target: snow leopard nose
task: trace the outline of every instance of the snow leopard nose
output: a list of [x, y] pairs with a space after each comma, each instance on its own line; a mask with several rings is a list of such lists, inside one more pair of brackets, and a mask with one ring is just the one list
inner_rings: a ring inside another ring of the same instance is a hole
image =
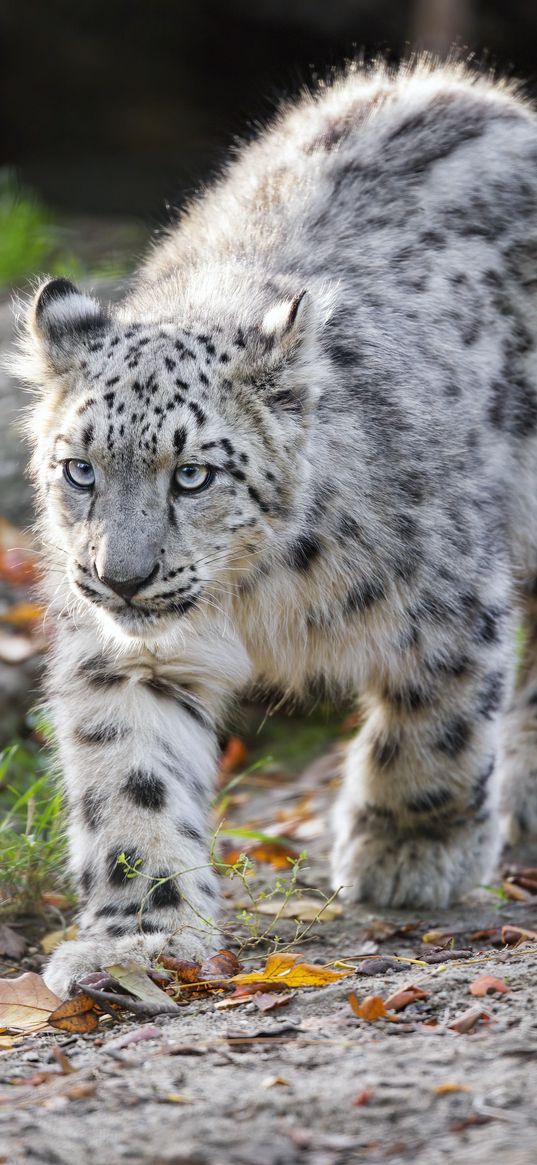
[[127, 601], [131, 599], [145, 586], [149, 585], [157, 575], [159, 568], [158, 562], [146, 577], [133, 577], [125, 579], [114, 578], [108, 575], [104, 575], [100, 576], [100, 580], [110, 589]]

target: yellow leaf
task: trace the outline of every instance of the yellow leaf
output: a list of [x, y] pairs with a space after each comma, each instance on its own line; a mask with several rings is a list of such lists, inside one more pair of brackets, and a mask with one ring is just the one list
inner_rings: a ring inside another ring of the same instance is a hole
[[23, 1035], [0, 1035], [0, 1050], [8, 1050], [12, 1048], [15, 1044], [19, 1042], [23, 1039]]
[[348, 1000], [354, 1013], [359, 1017], [369, 1022], [373, 1022], [380, 1018], [396, 1019], [388, 1015], [384, 1000], [379, 996], [368, 996], [360, 1003], [355, 993], [351, 991]]
[[452, 1082], [447, 1082], [437, 1086], [433, 1090], [434, 1094], [438, 1096], [461, 1092], [470, 1092], [471, 1090], [470, 1086], [464, 1084], [460, 1084]]
[[21, 602], [2, 614], [2, 620], [12, 625], [19, 627], [24, 627], [35, 622], [43, 616], [43, 608], [36, 604], [27, 602]]
[[192, 1099], [184, 1094], [178, 1093], [168, 1093], [163, 1096], [163, 1100], [166, 1102], [181, 1105], [187, 1105], [192, 1103]]
[[50, 1014], [58, 1007], [61, 1001], [53, 992], [49, 990], [40, 976], [32, 972], [28, 972], [12, 980], [4, 979], [0, 981], [0, 1024], [9, 1030], [25, 1032], [38, 1031], [47, 1026]]
[[45, 935], [41, 941], [41, 946], [44, 953], [49, 955], [64, 941], [76, 939], [78, 935], [78, 930], [77, 925], [73, 924], [61, 930], [56, 930]]
[[298, 962], [299, 955], [285, 954], [275, 954], [267, 958], [264, 970], [236, 975], [229, 981], [238, 984], [258, 983], [259, 982], [291, 987], [323, 986], [341, 979], [355, 973], [354, 969], [336, 972], [320, 965], [303, 963]]

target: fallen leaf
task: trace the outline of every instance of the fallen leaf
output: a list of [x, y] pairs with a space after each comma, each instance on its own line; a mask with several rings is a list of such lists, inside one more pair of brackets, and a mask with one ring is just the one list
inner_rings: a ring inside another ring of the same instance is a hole
[[264, 914], [281, 918], [288, 918], [306, 922], [316, 920], [321, 921], [330, 921], [340, 916], [343, 912], [342, 907], [338, 902], [324, 902], [319, 899], [305, 896], [297, 899], [272, 898], [256, 902], [252, 910], [256, 913]]
[[288, 1005], [294, 997], [294, 993], [290, 992], [285, 994], [281, 993], [260, 992], [253, 995], [253, 1000], [256, 1006], [260, 1011], [265, 1012], [284, 1006]]
[[473, 996], [480, 997], [493, 993], [504, 993], [509, 990], [504, 981], [489, 975], [482, 975], [476, 979], [471, 983], [469, 988], [470, 992]]
[[142, 1041], [162, 1038], [162, 1029], [150, 1024], [146, 1024], [139, 1028], [130, 1031], [124, 1034], [106, 1041], [102, 1050], [106, 1051], [110, 1049], [119, 1050]]
[[283, 1077], [278, 1075], [271, 1076], [265, 1077], [262, 1081], [261, 1085], [264, 1089], [268, 1089], [277, 1086], [284, 1086], [289, 1087], [291, 1086], [289, 1081]]
[[28, 602], [22, 602], [3, 612], [2, 613], [2, 621], [17, 627], [27, 627], [43, 617], [43, 608], [37, 604]]
[[537, 940], [537, 931], [526, 929], [518, 926], [510, 925], [506, 925], [501, 928], [501, 936], [502, 942], [508, 945], [515, 945], [525, 940]]
[[532, 892], [511, 880], [506, 880], [502, 882], [502, 889], [505, 895], [510, 899], [515, 901], [526, 902], [531, 900], [534, 896]]
[[221, 755], [219, 768], [221, 777], [228, 777], [246, 764], [248, 757], [248, 750], [244, 742], [238, 737], [232, 735], [229, 739]]
[[201, 964], [186, 960], [181, 960], [163, 953], [158, 956], [158, 963], [167, 969], [172, 970], [181, 983], [198, 983]]
[[353, 969], [336, 972], [326, 967], [314, 964], [301, 963], [297, 961], [300, 956], [289, 954], [275, 954], [267, 958], [264, 970], [236, 975], [229, 981], [237, 984], [256, 983], [260, 982], [274, 984], [278, 987], [285, 986], [292, 987], [323, 986], [341, 979], [355, 973]]
[[359, 1107], [367, 1105], [374, 1096], [375, 1094], [375, 1089], [371, 1087], [360, 1091], [352, 1102], [353, 1106]]
[[[116, 964], [105, 967], [104, 970], [129, 994], [147, 1003], [154, 1003], [160, 1006], [165, 1003], [169, 1004], [170, 1011], [174, 1010], [174, 1002], [148, 977], [145, 966], [132, 962], [127, 962], [123, 964]], [[119, 995], [117, 1001], [121, 1005], [123, 1000]], [[180, 1010], [179, 1006], [175, 1005], [176, 1011]], [[125, 1001], [125, 1007], [129, 1002]]]
[[180, 1105], [187, 1105], [193, 1103], [191, 1098], [185, 1094], [177, 1093], [168, 1093], [156, 1098], [162, 1102]]
[[387, 1010], [393, 1010], [397, 1011], [402, 1010], [412, 1003], [422, 1000], [428, 999], [428, 993], [416, 986], [409, 984], [393, 995], [386, 999], [385, 1004]]
[[32, 972], [28, 972], [14, 979], [0, 979], [0, 1025], [8, 1030], [25, 1032], [38, 1031], [46, 1027], [52, 1012], [57, 1008], [61, 1001], [45, 984], [40, 976]]
[[82, 1081], [72, 1085], [61, 1094], [71, 1100], [85, 1099], [95, 1096], [97, 1089], [97, 1085], [89, 1081], [85, 1082]]
[[215, 1010], [224, 1011], [244, 1004], [253, 1001], [255, 997], [252, 993], [245, 990], [243, 994], [234, 994], [223, 999], [219, 1000], [215, 1003]]
[[226, 949], [222, 949], [205, 959], [200, 968], [199, 975], [200, 980], [227, 979], [237, 974], [241, 969], [241, 964], [234, 953]]
[[52, 907], [61, 910], [65, 910], [69, 908], [71, 904], [70, 899], [64, 894], [53, 891], [46, 891], [42, 893], [41, 898], [43, 905]]
[[18, 1043], [23, 1039], [23, 1035], [10, 1035], [0, 1034], [0, 1050], [7, 1050], [11, 1049], [14, 1045]]
[[441, 1096], [455, 1093], [466, 1092], [471, 1092], [471, 1087], [467, 1085], [453, 1082], [446, 1082], [433, 1088], [433, 1093], [438, 1096]]
[[240, 848], [225, 849], [221, 858], [227, 865], [235, 865], [244, 853], [252, 861], [268, 864], [277, 869], [289, 869], [289, 863], [297, 860], [300, 854], [290, 846], [284, 843], [273, 841], [266, 841], [246, 845]]
[[92, 1031], [98, 1026], [99, 1020], [95, 1010], [95, 1003], [87, 994], [78, 994], [71, 999], [67, 1000], [52, 1012], [49, 1018], [50, 1025], [56, 1028], [73, 1033], [82, 1034]]
[[357, 1016], [369, 1022], [374, 1022], [378, 1019], [383, 1018], [389, 1018], [384, 1000], [379, 996], [368, 996], [360, 1003], [355, 993], [351, 992], [347, 998], [353, 1011]]
[[41, 946], [44, 953], [49, 955], [61, 945], [65, 941], [76, 939], [78, 935], [78, 928], [75, 923], [63, 929], [52, 931], [45, 935], [41, 941]]
[[6, 924], [0, 924], [0, 955], [17, 960], [21, 958], [25, 951], [27, 944], [25, 938], [18, 933]]
[[51, 1050], [52, 1054], [56, 1060], [63, 1075], [69, 1075], [74, 1073], [75, 1071], [69, 1059], [58, 1045], [52, 1045]]
[[471, 958], [475, 952], [468, 948], [462, 949], [451, 949], [451, 948], [434, 952], [421, 954], [421, 959], [428, 964], [440, 964], [452, 961], [459, 961]]
[[451, 1023], [448, 1026], [450, 1030], [454, 1030], [460, 1034], [465, 1034], [473, 1030], [478, 1024], [490, 1022], [491, 1016], [477, 1008], [470, 1008], [464, 1012]]
[[389, 971], [398, 972], [408, 972], [408, 964], [386, 956], [380, 956], [363, 960], [356, 968], [356, 974], [372, 976], [375, 975], [382, 975]]

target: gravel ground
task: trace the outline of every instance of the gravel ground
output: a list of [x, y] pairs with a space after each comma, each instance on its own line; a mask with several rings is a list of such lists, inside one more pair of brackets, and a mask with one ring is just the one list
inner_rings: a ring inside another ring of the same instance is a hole
[[[187, 1004], [178, 1018], [104, 1020], [94, 1034], [82, 1037], [57, 1032], [34, 1035], [0, 1056], [0, 1162], [12, 1165], [272, 1165], [342, 1165], [353, 1162], [473, 1163], [535, 1165], [537, 1137], [537, 1076], [536, 943], [501, 949], [490, 936], [470, 940], [469, 934], [511, 925], [536, 928], [537, 902], [503, 902], [481, 890], [460, 906], [425, 917], [386, 911], [380, 919], [361, 907], [344, 907], [340, 918], [315, 926], [296, 947], [307, 960], [325, 963], [361, 955], [356, 964], [369, 969], [362, 957], [395, 955], [418, 963], [397, 963], [383, 974], [357, 974], [324, 988], [297, 989], [286, 1005], [263, 1014], [253, 1001], [222, 1012], [218, 995]], [[273, 820], [275, 811], [302, 804], [306, 788], [314, 788], [313, 833], [300, 883], [324, 888], [330, 767], [318, 765], [299, 778], [268, 788], [265, 782], [245, 795], [237, 816], [259, 823]], [[347, 996], [390, 995], [410, 982], [428, 995], [399, 1013], [399, 1019], [369, 1022], [354, 1015]], [[484, 972], [505, 981], [508, 992], [474, 999], [469, 985]], [[459, 954], [451, 963], [452, 947], [441, 954], [421, 937], [431, 929], [452, 929]], [[448, 1026], [472, 1006], [488, 1016], [465, 1035]], [[60, 1046], [73, 1071], [62, 1075], [54, 1052]], [[232, 925], [239, 888], [227, 900], [226, 914]], [[290, 938], [295, 923], [279, 924]], [[261, 876], [267, 886], [276, 875], [270, 871]], [[444, 961], [425, 965], [432, 953]], [[514, 856], [531, 862], [532, 852]], [[134, 1031], [138, 1042], [123, 1042]]]

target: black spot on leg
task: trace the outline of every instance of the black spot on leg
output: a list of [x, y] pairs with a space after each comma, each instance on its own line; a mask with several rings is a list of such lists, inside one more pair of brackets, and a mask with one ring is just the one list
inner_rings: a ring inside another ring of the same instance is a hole
[[103, 812], [103, 798], [101, 793], [94, 787], [89, 786], [84, 792], [81, 801], [81, 808], [83, 821], [89, 829], [96, 830], [102, 822]]
[[154, 774], [140, 769], [135, 769], [129, 773], [121, 789], [136, 806], [155, 811], [163, 810], [166, 800], [166, 787], [164, 781]]
[[486, 676], [484, 686], [479, 695], [478, 711], [480, 715], [486, 718], [490, 718], [501, 706], [505, 687], [504, 678], [502, 674], [498, 672]]
[[95, 881], [95, 876], [94, 871], [86, 867], [82, 872], [80, 876], [80, 883], [82, 890], [86, 896], [90, 893]]
[[473, 787], [469, 809], [473, 812], [477, 812], [482, 809], [488, 794], [488, 785], [495, 768], [495, 762], [492, 758], [478, 776]]
[[449, 757], [454, 760], [465, 749], [469, 741], [471, 734], [471, 725], [462, 717], [454, 717], [445, 724], [442, 732], [436, 739], [434, 743], [435, 748]]
[[400, 753], [400, 742], [393, 736], [387, 736], [373, 740], [370, 753], [372, 761], [377, 768], [383, 770], [389, 769], [396, 761]]
[[124, 728], [120, 729], [118, 725], [101, 725], [90, 729], [79, 727], [74, 731], [75, 740], [80, 744], [87, 745], [99, 745], [111, 743], [123, 737], [127, 733]]
[[405, 807], [410, 812], [419, 814], [424, 813], [435, 813], [443, 809], [452, 801], [453, 797], [452, 792], [447, 788], [441, 788], [437, 789], [429, 790], [423, 794], [406, 802]]
[[106, 926], [106, 933], [112, 937], [121, 937], [129, 933], [132, 929], [127, 926], [123, 925], [119, 923], [114, 923]]
[[174, 908], [180, 905], [181, 899], [181, 895], [175, 881], [166, 873], [155, 874], [155, 879], [168, 879], [155, 885], [151, 892], [148, 901], [149, 909], [158, 909], [170, 907]]
[[177, 824], [177, 831], [180, 836], [193, 841], [200, 845], [204, 844], [205, 840], [200, 830], [199, 830], [194, 826], [188, 823], [182, 822]]
[[139, 857], [132, 847], [126, 847], [116, 846], [109, 850], [106, 863], [108, 874], [108, 879], [111, 884], [115, 886], [126, 886], [131, 880], [134, 875], [129, 876], [129, 872], [122, 863], [118, 860], [120, 855], [124, 853], [127, 864], [130, 868], [138, 869], [140, 864]]

